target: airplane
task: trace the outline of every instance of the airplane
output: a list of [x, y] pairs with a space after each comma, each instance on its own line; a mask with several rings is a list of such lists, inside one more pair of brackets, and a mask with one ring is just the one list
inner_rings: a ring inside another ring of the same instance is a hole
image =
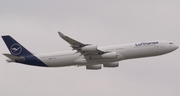
[[97, 45], [88, 44], [82, 43], [67, 36], [60, 32], [58, 32], [59, 36], [63, 39], [68, 43], [69, 43], [72, 48], [72, 51], [67, 51], [50, 53], [36, 54], [34, 54], [29, 51], [19, 43], [10, 36], [9, 35], [1, 36], [4, 41], [11, 54], [7, 53], [2, 54], [5, 56], [10, 59], [5, 60], [8, 62], [13, 62], [28, 65], [44, 67], [55, 67], [76, 66], [86, 66], [86, 69], [93, 70], [97, 70], [102, 68], [102, 66], [104, 67], [111, 68], [118, 67], [119, 65], [119, 61], [130, 59], [155, 56], [166, 54], [178, 49], [178, 46], [171, 42], [167, 41], [158, 41], [160, 40], [153, 41], [149, 41], [134, 43], [117, 45], [111, 46], [101, 47], [97, 47]]

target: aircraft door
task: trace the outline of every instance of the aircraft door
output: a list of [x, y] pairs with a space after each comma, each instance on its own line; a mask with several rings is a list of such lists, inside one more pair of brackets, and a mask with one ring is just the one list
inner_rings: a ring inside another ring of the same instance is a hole
[[160, 43], [156, 45], [158, 49], [157, 52], [159, 54], [160, 54], [162, 49], [165, 48], [165, 43], [163, 42], [158, 42]]

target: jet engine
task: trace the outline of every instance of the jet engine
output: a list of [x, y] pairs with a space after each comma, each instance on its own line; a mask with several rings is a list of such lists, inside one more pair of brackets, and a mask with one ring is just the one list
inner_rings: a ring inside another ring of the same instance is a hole
[[111, 63], [105, 63], [104, 62], [103, 67], [118, 67], [119, 66], [119, 62], [113, 62]]
[[87, 45], [89, 46], [85, 46], [80, 49], [83, 51], [97, 51], [97, 45]]
[[96, 70], [101, 69], [101, 65], [86, 65], [86, 69], [92, 70]]
[[102, 58], [105, 59], [112, 59], [117, 58], [117, 53], [115, 52], [109, 52], [111, 53], [106, 53], [101, 55]]

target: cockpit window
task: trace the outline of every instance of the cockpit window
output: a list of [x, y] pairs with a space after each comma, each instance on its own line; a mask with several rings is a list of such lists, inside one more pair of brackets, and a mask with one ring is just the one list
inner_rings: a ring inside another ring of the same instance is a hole
[[170, 43], [168, 44], [172, 44], [174, 43]]

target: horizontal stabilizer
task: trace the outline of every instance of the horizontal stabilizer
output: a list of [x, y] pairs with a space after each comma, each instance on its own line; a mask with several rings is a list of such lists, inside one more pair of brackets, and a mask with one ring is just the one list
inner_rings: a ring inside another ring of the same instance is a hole
[[25, 59], [22, 57], [15, 56], [10, 54], [2, 54], [12, 60], [20, 61], [24, 61]]

